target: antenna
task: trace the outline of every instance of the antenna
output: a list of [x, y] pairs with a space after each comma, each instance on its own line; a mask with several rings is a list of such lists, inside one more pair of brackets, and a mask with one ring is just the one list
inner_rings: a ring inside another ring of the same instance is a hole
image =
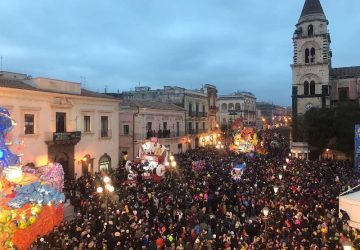
[[1, 55], [1, 62], [0, 71], [4, 70], [3, 69], [3, 57]]
[[105, 93], [107, 93], [107, 85], [105, 85]]

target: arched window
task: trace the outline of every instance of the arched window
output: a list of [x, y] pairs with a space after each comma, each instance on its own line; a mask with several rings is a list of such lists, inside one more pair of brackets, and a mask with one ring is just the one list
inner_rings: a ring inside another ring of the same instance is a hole
[[311, 55], [310, 58], [310, 62], [313, 63], [315, 62], [315, 48], [311, 48], [310, 55]]
[[308, 27], [308, 36], [313, 36], [313, 31], [314, 33], [313, 29], [313, 25], [310, 24]]
[[108, 154], [104, 154], [104, 155], [100, 157], [99, 162], [99, 170], [102, 171], [109, 171], [109, 170], [111, 167], [111, 158]]
[[309, 83], [306, 81], [305, 80], [304, 87], [304, 95], [309, 95]]
[[309, 58], [310, 52], [308, 48], [306, 49], [305, 50], [305, 63], [309, 63], [310, 62]]
[[230, 110], [234, 110], [234, 104], [232, 103], [231, 102], [228, 106], [229, 111]]
[[314, 81], [311, 81], [310, 86], [310, 95], [315, 95], [316, 94], [315, 83]]
[[221, 106], [221, 111], [226, 112], [227, 112], [227, 104], [225, 103], [224, 102]]
[[236, 103], [235, 106], [235, 110], [241, 110], [241, 106], [240, 103]]

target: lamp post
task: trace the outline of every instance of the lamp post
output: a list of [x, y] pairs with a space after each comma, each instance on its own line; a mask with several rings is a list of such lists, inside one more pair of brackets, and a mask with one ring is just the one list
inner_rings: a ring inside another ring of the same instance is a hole
[[287, 165], [283, 165], [284, 172], [285, 170], [286, 172]]
[[282, 174], [278, 174], [280, 175], [278, 176], [281, 181], [283, 176]]
[[107, 176], [106, 175], [103, 179], [104, 187], [101, 186], [97, 187], [97, 189], [96, 190], [99, 195], [104, 195], [105, 199], [105, 221], [107, 224], [108, 218], [108, 201], [109, 195], [113, 193], [115, 189], [114, 186], [111, 185], [111, 179]]
[[170, 172], [171, 170], [170, 174], [171, 172], [171, 180], [172, 178], [172, 173], [175, 168], [176, 168], [177, 164], [173, 155], [172, 154], [169, 158], [170, 162], [165, 162], [165, 164], [168, 168], [169, 166], [171, 167]]
[[276, 184], [273, 188], [275, 194], [276, 196], [279, 190], [279, 188]]
[[270, 211], [268, 207], [264, 207], [261, 211], [261, 212], [263, 216], [264, 217], [262, 217], [265, 223], [265, 236], [267, 239], [267, 220], [269, 219], [269, 215]]

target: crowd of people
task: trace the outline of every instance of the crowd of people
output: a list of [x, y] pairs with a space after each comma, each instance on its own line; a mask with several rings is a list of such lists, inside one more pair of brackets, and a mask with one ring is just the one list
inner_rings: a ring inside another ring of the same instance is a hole
[[[76, 217], [70, 221], [65, 221], [48, 235], [40, 238], [33, 245], [32, 249], [149, 249], [207, 249], [241, 249], [301, 249], [322, 250], [342, 249], [342, 242], [349, 239], [356, 249], [360, 249], [360, 235], [358, 231], [349, 227], [345, 221], [338, 217], [338, 195], [350, 186], [359, 185], [358, 176], [354, 174], [351, 163], [338, 161], [313, 161], [290, 159], [287, 164], [285, 160], [288, 156], [288, 145], [279, 135], [275, 135], [279, 145], [276, 149], [269, 146], [275, 134], [269, 133], [261, 135], [270, 154], [264, 155], [249, 154], [245, 155], [238, 155], [229, 151], [212, 148], [199, 148], [176, 155], [177, 169], [166, 173], [161, 181], [139, 180], [136, 185], [125, 185], [119, 178], [119, 173], [109, 174], [116, 189], [108, 198], [110, 202], [104, 202], [105, 197], [96, 193], [96, 186], [103, 185], [101, 174], [84, 176], [69, 185], [65, 192], [76, 209]], [[234, 180], [232, 173], [233, 164], [243, 160], [247, 166], [240, 180]], [[196, 170], [192, 168], [192, 161], [205, 161], [205, 167]], [[269, 210], [269, 214], [261, 213], [266, 206]], [[274, 191], [274, 186], [278, 186], [278, 192]]]

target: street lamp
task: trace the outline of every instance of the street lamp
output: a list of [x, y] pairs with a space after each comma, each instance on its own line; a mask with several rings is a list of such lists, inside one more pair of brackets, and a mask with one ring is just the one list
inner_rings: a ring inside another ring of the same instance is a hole
[[288, 165], [283, 165], [283, 169], [286, 170], [287, 166]]
[[107, 176], [106, 175], [103, 179], [104, 183], [106, 183], [106, 184], [110, 182], [110, 178]]
[[286, 163], [289, 163], [289, 158], [286, 158]]
[[105, 221], [107, 224], [108, 218], [108, 201], [109, 195], [113, 193], [115, 189], [110, 183], [111, 179], [107, 176], [106, 175], [103, 179], [103, 183], [105, 183], [105, 186], [103, 187], [101, 186], [97, 187], [97, 189], [96, 190], [99, 195], [104, 195], [105, 199]]
[[275, 185], [273, 188], [274, 190], [275, 195], [278, 193], [279, 187]]
[[269, 219], [268, 215], [269, 216], [270, 211], [268, 207], [264, 207], [261, 211], [261, 212], [263, 216], [264, 217], [262, 217], [265, 223], [265, 236], [267, 239], [267, 220]]
[[279, 179], [282, 180], [282, 176], [283, 178], [282, 174], [279, 174]]

